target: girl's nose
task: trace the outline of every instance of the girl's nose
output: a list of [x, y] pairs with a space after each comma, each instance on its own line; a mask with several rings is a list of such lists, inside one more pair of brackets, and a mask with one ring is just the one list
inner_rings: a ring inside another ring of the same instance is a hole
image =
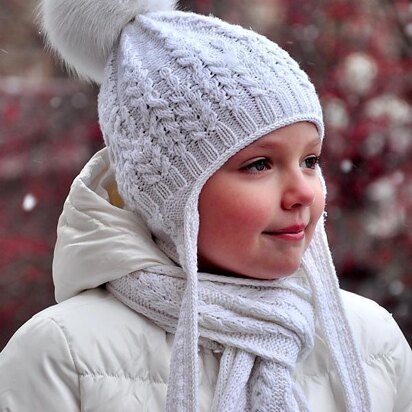
[[307, 207], [311, 206], [314, 201], [315, 195], [314, 184], [314, 177], [306, 175], [301, 171], [291, 174], [285, 179], [283, 189], [284, 187], [282, 198], [282, 207], [285, 209], [290, 209], [303, 206]]

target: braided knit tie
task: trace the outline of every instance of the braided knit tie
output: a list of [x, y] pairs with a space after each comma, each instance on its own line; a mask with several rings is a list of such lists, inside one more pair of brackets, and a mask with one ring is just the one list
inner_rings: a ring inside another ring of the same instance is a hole
[[[309, 411], [306, 402], [293, 377], [297, 361], [305, 357], [313, 349], [314, 337], [314, 316], [309, 289], [302, 277], [295, 276], [274, 281], [260, 281], [205, 274], [199, 273], [198, 306], [199, 344], [222, 353], [219, 374], [214, 396], [212, 410], [217, 412], [260, 411]], [[129, 307], [147, 317], [167, 332], [177, 335], [178, 321], [186, 284], [185, 275], [179, 268], [160, 266], [147, 271], [140, 271], [123, 277], [108, 284], [108, 290]], [[166, 410], [188, 410], [187, 402], [179, 395], [188, 391], [183, 387], [190, 384], [184, 373], [178, 373], [185, 370], [185, 351], [176, 349], [172, 361]], [[196, 352], [198, 343], [194, 342]]]

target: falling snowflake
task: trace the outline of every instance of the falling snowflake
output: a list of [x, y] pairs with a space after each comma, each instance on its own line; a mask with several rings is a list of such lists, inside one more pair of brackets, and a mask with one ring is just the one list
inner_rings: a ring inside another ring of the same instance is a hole
[[36, 206], [38, 202], [36, 198], [33, 194], [29, 193], [25, 195], [25, 196], [22, 203], [22, 207], [24, 211], [29, 212], [33, 210]]

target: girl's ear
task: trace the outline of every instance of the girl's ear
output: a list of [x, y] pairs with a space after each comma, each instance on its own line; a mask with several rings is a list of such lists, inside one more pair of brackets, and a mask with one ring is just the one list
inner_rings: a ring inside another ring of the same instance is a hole
[[87, 80], [101, 83], [103, 79], [103, 72], [109, 56], [123, 28], [140, 14], [165, 10], [174, 10], [175, 0], [124, 0], [120, 1], [106, 0], [41, 0], [38, 10], [38, 19], [46, 37], [47, 42], [50, 48], [55, 50], [70, 71]]

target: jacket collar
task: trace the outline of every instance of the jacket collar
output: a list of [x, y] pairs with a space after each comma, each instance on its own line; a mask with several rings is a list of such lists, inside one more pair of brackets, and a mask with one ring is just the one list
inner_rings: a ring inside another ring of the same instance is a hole
[[94, 155], [85, 166], [73, 183], [59, 219], [57, 230], [57, 241], [55, 247], [53, 263], [53, 279], [55, 287], [55, 296], [57, 303], [65, 300], [85, 290], [97, 287], [137, 270], [145, 269], [152, 266], [162, 264], [171, 264], [170, 260], [158, 249], [142, 219], [135, 214], [123, 208], [123, 203], [117, 191], [113, 168], [106, 148]]

